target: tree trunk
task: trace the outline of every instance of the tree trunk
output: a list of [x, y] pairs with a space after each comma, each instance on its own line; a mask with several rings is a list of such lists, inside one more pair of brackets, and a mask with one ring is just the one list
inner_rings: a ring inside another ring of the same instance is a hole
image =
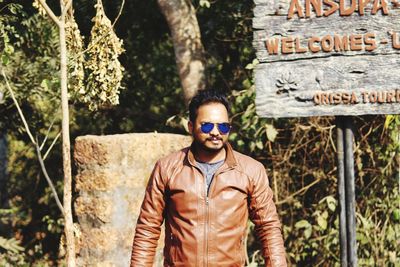
[[[64, 228], [67, 246], [67, 267], [73, 267], [76, 265], [75, 258], [75, 246], [73, 222], [72, 211], [72, 183], [71, 160], [70, 138], [69, 127], [69, 117], [68, 94], [67, 84], [68, 80], [67, 71], [67, 52], [65, 26], [65, 14], [60, 17], [59, 31], [60, 51], [60, 72], [61, 94], [62, 120], [62, 146], [63, 164], [64, 180], [63, 201], [65, 224]], [[61, 4], [63, 10], [66, 6]]]
[[201, 36], [195, 10], [190, 0], [157, 0], [160, 8], [168, 23], [172, 36], [178, 70], [184, 94], [185, 103], [188, 104], [191, 98], [195, 95], [197, 91], [205, 88], [205, 74], [204, 76], [205, 64], [204, 49], [201, 40]]

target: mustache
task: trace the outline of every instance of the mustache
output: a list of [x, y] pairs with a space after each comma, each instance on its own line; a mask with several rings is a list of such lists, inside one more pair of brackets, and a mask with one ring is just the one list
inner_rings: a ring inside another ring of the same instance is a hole
[[218, 137], [210, 137], [205, 140], [211, 141], [214, 140], [224, 140], [222, 138]]

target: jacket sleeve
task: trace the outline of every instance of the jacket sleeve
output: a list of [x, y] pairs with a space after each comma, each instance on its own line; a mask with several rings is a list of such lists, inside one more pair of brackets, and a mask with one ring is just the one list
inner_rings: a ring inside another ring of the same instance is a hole
[[133, 243], [130, 267], [144, 266], [153, 266], [154, 256], [156, 251], [157, 245], [161, 230], [161, 226], [163, 222], [163, 213], [165, 205], [165, 186], [161, 172], [160, 162], [157, 162], [149, 179], [146, 190], [139, 217], [137, 221], [136, 229]]
[[281, 225], [273, 199], [273, 194], [271, 189], [269, 186], [268, 178], [264, 167], [260, 164], [259, 168], [257, 168], [257, 172], [253, 178], [252, 190], [251, 190], [249, 202], [249, 212], [250, 218], [255, 225], [255, 232], [262, 244], [263, 255], [265, 260], [265, 266], [272, 267], [287, 267], [286, 256], [281, 229]]

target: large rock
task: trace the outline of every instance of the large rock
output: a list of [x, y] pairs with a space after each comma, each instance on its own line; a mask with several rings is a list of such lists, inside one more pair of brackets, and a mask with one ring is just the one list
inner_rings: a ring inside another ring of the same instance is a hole
[[[76, 195], [74, 206], [78, 224], [77, 251], [77, 260], [78, 266], [129, 266], [131, 250], [135, 226], [144, 194], [147, 181], [157, 159], [191, 144], [191, 138], [187, 136], [172, 134], [144, 133], [136, 133], [134, 134], [127, 134], [104, 136], [85, 136], [76, 138], [74, 157], [77, 168], [76, 183]], [[156, 267], [162, 260], [162, 256], [159, 248], [156, 260]]]

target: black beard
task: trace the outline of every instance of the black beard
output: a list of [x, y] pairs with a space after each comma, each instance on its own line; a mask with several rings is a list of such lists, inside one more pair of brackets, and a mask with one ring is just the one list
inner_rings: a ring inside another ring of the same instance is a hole
[[[221, 148], [213, 148], [207, 147], [204, 143], [197, 141], [199, 140], [194, 139], [195, 148], [198, 150], [200, 150], [207, 153], [208, 154], [215, 154], [224, 149], [225, 143], [224, 144]], [[209, 141], [209, 139], [206, 140]], [[222, 140], [221, 138], [220, 140]]]

